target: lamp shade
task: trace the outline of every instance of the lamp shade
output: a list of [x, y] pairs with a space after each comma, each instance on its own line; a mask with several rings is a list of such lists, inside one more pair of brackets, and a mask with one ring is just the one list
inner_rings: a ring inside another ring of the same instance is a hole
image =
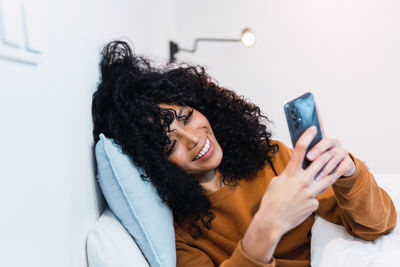
[[255, 43], [256, 39], [255, 34], [249, 29], [247, 28], [242, 31], [241, 40], [240, 40], [243, 45], [248, 46], [246, 47], [253, 46]]

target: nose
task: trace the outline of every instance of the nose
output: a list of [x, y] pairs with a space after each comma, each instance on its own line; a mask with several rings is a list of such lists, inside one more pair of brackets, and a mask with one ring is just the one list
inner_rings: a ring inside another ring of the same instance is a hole
[[199, 142], [199, 138], [193, 133], [185, 129], [182, 129], [182, 127], [179, 131], [179, 135], [180, 135], [184, 143], [188, 150], [190, 150], [195, 147], [198, 143]]

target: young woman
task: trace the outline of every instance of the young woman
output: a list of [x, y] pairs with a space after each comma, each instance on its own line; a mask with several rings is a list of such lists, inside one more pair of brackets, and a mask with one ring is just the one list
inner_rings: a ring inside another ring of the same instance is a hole
[[[306, 156], [306, 149], [316, 133], [315, 127], [311, 127], [302, 135], [293, 151], [279, 141], [273, 140], [265, 125], [268, 121], [257, 106], [230, 90], [221, 87], [206, 74], [204, 68], [184, 65], [177, 67], [154, 68], [147, 59], [133, 55], [129, 46], [123, 41], [113, 41], [104, 48], [101, 61], [101, 80], [93, 97], [92, 109], [94, 125], [94, 138], [96, 142], [100, 133], [115, 140], [132, 159], [135, 164], [144, 170], [145, 176], [156, 188], [161, 198], [171, 209], [174, 215], [176, 238], [177, 266], [309, 266], [311, 230], [315, 213], [331, 222], [343, 225], [349, 233], [367, 240], [372, 240], [392, 230], [396, 223], [396, 213], [393, 203], [385, 191], [378, 187], [372, 175], [360, 160], [348, 153], [337, 140], [324, 137]], [[313, 162], [305, 171], [301, 166], [305, 157]]]

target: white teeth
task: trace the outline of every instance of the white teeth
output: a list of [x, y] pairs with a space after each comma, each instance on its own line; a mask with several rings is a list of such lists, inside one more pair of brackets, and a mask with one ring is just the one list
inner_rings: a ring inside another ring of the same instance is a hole
[[199, 159], [200, 158], [206, 153], [208, 152], [210, 146], [210, 142], [208, 138], [207, 137], [206, 142], [203, 148], [200, 153], [196, 156], [195, 160]]

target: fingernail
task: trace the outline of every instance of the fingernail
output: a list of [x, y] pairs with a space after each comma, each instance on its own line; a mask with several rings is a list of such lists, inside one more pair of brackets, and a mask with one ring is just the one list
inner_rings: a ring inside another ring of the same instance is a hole
[[315, 158], [316, 154], [314, 151], [309, 151], [311, 152], [308, 152], [307, 156], [309, 160], [313, 160]]

